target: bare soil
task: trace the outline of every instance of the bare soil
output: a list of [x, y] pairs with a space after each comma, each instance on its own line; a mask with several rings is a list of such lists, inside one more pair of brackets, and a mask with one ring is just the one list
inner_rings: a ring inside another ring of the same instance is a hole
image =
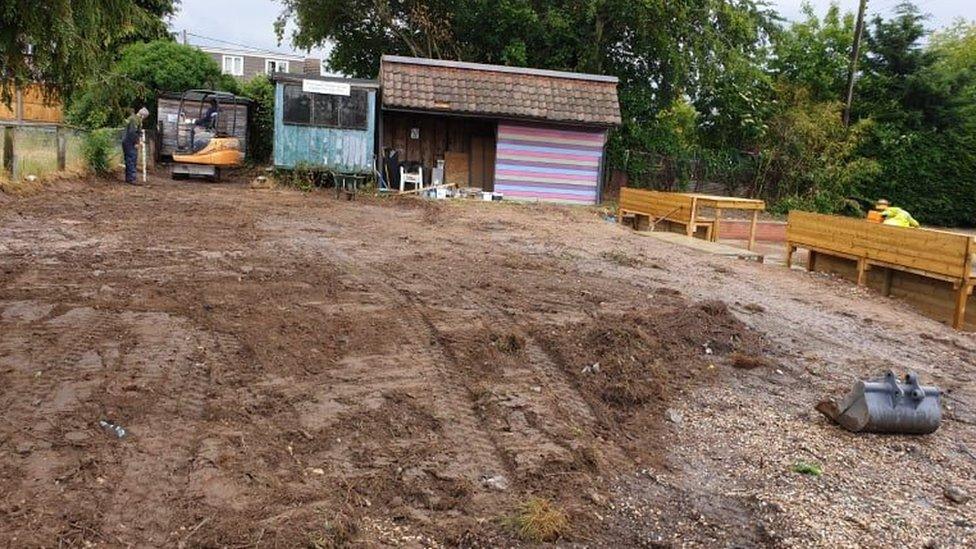
[[[650, 239], [603, 220], [599, 211], [536, 205], [428, 202], [397, 199], [335, 200], [326, 192], [257, 191], [240, 184], [175, 183], [159, 179], [143, 189], [96, 181], [62, 182], [35, 196], [0, 199], [0, 546], [206, 547], [481, 546], [528, 545], [511, 526], [513, 514], [532, 498], [546, 499], [570, 518], [561, 546], [972, 546], [976, 541], [976, 504], [951, 502], [943, 493], [948, 487], [976, 495], [976, 337], [952, 331], [898, 303], [819, 275], [710, 256]], [[945, 391], [943, 428], [926, 438], [843, 433], [813, 410], [816, 403], [888, 368], [918, 371]], [[819, 478], [793, 472], [798, 460], [822, 466]], [[100, 419], [125, 427], [123, 439], [99, 426]]]

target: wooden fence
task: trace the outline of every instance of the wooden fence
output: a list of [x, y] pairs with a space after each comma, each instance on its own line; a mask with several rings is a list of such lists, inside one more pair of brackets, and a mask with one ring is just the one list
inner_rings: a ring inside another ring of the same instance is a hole
[[9, 107], [0, 101], [0, 121], [43, 123], [50, 124], [60, 124], [63, 120], [63, 105], [58, 99], [45, 98], [39, 87], [31, 85], [24, 88], [15, 90], [13, 94], [13, 99]]

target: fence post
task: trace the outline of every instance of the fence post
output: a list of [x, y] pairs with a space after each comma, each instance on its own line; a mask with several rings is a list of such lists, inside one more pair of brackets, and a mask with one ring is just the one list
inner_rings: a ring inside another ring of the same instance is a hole
[[5, 126], [3, 129], [3, 164], [2, 169], [12, 180], [13, 176], [14, 141], [14, 128], [11, 126]]
[[62, 127], [57, 125], [56, 130], [57, 154], [57, 167], [58, 171], [64, 171], [66, 168], [66, 136]]

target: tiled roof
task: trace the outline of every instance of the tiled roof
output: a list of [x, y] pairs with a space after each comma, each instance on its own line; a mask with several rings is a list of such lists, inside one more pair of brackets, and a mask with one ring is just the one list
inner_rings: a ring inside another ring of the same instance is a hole
[[383, 108], [464, 114], [512, 119], [523, 119], [601, 125], [616, 125], [621, 123], [617, 93], [617, 78], [574, 73], [390, 56], [384, 56], [381, 63], [380, 82], [383, 89]]

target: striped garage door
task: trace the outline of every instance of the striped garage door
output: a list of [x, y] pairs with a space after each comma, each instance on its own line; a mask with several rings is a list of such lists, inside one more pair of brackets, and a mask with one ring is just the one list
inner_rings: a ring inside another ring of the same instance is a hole
[[505, 199], [532, 200], [578, 204], [595, 204], [597, 200], [597, 190], [600, 166], [605, 140], [605, 131], [589, 131], [558, 129], [545, 126], [516, 124], [500, 122], [498, 128], [495, 180], [495, 191], [503, 194]]

